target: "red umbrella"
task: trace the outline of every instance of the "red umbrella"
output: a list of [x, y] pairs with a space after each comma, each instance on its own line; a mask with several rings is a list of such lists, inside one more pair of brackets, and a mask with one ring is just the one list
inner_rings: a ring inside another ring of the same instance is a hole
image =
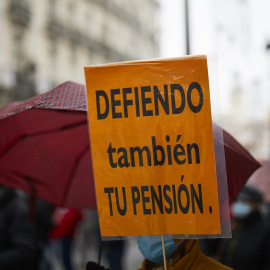
[[248, 184], [252, 185], [257, 188], [260, 192], [262, 192], [264, 200], [266, 203], [270, 203], [270, 160], [260, 160], [262, 167], [259, 169], [252, 175], [248, 181]]
[[[29, 192], [36, 192], [37, 196], [59, 206], [74, 208], [96, 208], [94, 185], [87, 123], [86, 92], [84, 85], [71, 82], [66, 82], [47, 92], [22, 102], [15, 102], [0, 108], [0, 128], [1, 132], [0, 149], [0, 183]], [[224, 131], [225, 156], [227, 169], [229, 196], [231, 200], [235, 198], [249, 177], [260, 165], [237, 141]], [[223, 146], [221, 137], [218, 126], [214, 126], [214, 136], [216, 145]]]
[[90, 151], [86, 110], [86, 92], [84, 85], [74, 83], [70, 82], [66, 82], [47, 92], [29, 99], [25, 101], [12, 103], [0, 108], [0, 128], [1, 132], [0, 149], [0, 183], [23, 190], [29, 193], [36, 192], [37, 196], [50, 202], [60, 206], [72, 208], [96, 208], [95, 196]]
[[[224, 142], [224, 150], [226, 165], [227, 180], [229, 200], [230, 203], [235, 200], [237, 196], [249, 178], [261, 165], [243, 146], [226, 131], [220, 132], [220, 127], [216, 125], [213, 125], [214, 142], [216, 147]], [[215, 161], [218, 162], [218, 160]]]

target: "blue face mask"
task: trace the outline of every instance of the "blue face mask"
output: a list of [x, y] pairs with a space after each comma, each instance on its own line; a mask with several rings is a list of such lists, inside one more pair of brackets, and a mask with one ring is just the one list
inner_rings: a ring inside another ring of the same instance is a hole
[[232, 209], [232, 213], [235, 218], [243, 219], [248, 216], [251, 212], [252, 210], [250, 205], [244, 202], [239, 201], [234, 203], [233, 202]]
[[[138, 239], [138, 245], [139, 249], [145, 258], [150, 261], [157, 264], [163, 262], [163, 253], [161, 235], [156, 235], [158, 236], [139, 236]], [[166, 258], [167, 259], [171, 256], [178, 246], [173, 240], [171, 235], [165, 235], [164, 238], [164, 242]]]

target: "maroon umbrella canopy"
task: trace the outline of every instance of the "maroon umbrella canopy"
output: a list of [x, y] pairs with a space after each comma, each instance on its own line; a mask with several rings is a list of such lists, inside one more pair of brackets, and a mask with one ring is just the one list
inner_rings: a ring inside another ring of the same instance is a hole
[[[226, 165], [227, 180], [229, 200], [230, 203], [236, 200], [237, 196], [249, 178], [261, 165], [242, 145], [227, 132], [224, 129], [222, 133], [218, 132], [221, 128], [214, 124], [213, 126], [214, 142], [216, 147], [224, 142], [224, 150]], [[219, 170], [219, 166], [217, 164], [217, 170]], [[218, 160], [215, 161], [218, 163]]]
[[[94, 185], [87, 123], [86, 92], [84, 85], [71, 82], [66, 82], [47, 92], [24, 101], [12, 103], [0, 108], [0, 128], [1, 132], [0, 149], [0, 183], [31, 193], [35, 192], [37, 196], [59, 206], [74, 208], [96, 208]], [[233, 201], [249, 177], [260, 165], [232, 136], [223, 130], [228, 187], [230, 201]], [[214, 126], [214, 134], [215, 144], [223, 146], [223, 142], [218, 126]]]
[[260, 163], [253, 158], [247, 150], [243, 147], [227, 132], [223, 131], [225, 155], [227, 171], [228, 186], [228, 190], [230, 202], [236, 199], [237, 196], [243, 187], [246, 183], [248, 179], [261, 165]]
[[0, 182], [11, 187], [20, 189], [29, 193], [36, 192], [37, 196], [57, 205], [66, 207], [81, 208], [95, 208], [96, 206], [90, 151], [86, 110], [86, 94], [85, 86], [71, 82], [66, 82], [47, 92], [29, 99], [25, 101], [12, 103], [0, 108], [0, 128], [1, 132], [0, 149]]
[[260, 160], [262, 167], [257, 170], [250, 178], [248, 181], [248, 184], [252, 185], [256, 188], [261, 192], [262, 192], [263, 196], [265, 202], [270, 203], [270, 160]]

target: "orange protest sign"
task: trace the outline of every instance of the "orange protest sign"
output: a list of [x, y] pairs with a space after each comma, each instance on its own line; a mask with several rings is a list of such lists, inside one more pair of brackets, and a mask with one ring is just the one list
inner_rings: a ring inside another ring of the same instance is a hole
[[88, 101], [88, 113], [94, 175], [101, 233], [103, 237], [114, 236], [169, 234], [186, 234], [191, 235], [220, 234], [220, 222], [212, 127], [207, 61], [206, 56], [194, 56], [182, 58], [131, 62], [85, 67], [85, 71]]

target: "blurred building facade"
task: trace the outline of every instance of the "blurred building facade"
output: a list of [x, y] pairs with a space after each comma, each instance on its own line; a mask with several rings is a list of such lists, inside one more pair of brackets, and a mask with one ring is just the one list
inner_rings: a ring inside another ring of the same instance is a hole
[[[223, 89], [223, 91], [227, 91], [229, 105], [225, 105], [224, 126], [243, 144], [248, 148], [255, 157], [260, 158], [270, 158], [270, 69], [268, 52], [266, 48], [268, 40], [270, 37], [270, 31], [265, 28], [270, 22], [267, 12], [269, 6], [269, 2], [263, 0], [259, 2], [252, 0], [230, 0], [226, 3], [219, 0], [217, 6], [220, 16], [217, 17], [217, 26], [216, 30], [220, 49], [219, 60], [227, 73], [232, 79], [224, 77], [223, 80], [229, 82], [225, 85], [231, 90]], [[225, 15], [230, 13], [230, 19]], [[230, 55], [228, 58], [228, 50], [230, 50]]]
[[65, 81], [70, 80], [85, 84], [84, 73], [84, 66], [114, 62], [154, 58], [159, 56], [159, 0], [38, 0], [6, 0], [0, 2], [0, 30], [2, 37], [0, 44], [0, 106], [15, 100], [23, 100], [36, 94], [44, 92]]
[[217, 57], [219, 81], [219, 86], [222, 108], [222, 123], [225, 128], [248, 149], [257, 158], [270, 158], [270, 60], [270, 33], [269, 29], [270, 19], [268, 13], [270, 6], [270, 2], [267, 0], [255, 1], [257, 0], [207, 0], [203, 1], [197, 0], [190, 0], [191, 46], [191, 50], [192, 54], [208, 53], [215, 53]]

